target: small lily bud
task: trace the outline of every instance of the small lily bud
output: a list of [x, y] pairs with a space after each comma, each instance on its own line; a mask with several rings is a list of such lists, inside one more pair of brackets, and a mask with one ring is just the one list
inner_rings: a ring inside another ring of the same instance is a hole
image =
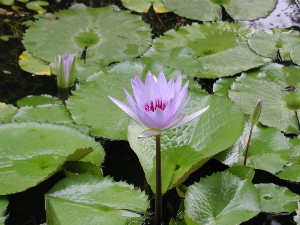
[[253, 127], [255, 123], [258, 122], [258, 118], [259, 119], [262, 108], [262, 99], [258, 99], [255, 106], [254, 110], [250, 118], [250, 121], [252, 125]]
[[62, 54], [64, 55], [59, 55], [56, 61], [57, 75], [57, 83], [58, 87], [63, 88], [68, 88], [74, 84], [75, 80], [75, 56], [72, 54]]

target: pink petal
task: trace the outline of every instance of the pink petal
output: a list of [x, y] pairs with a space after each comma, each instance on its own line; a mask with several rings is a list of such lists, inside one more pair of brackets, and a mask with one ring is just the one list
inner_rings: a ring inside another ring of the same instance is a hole
[[208, 106], [204, 108], [199, 111], [192, 114], [184, 118], [178, 123], [174, 126], [171, 128], [176, 128], [185, 124], [189, 122], [202, 114], [207, 111], [207, 109], [211, 106]]
[[126, 113], [133, 119], [137, 122], [141, 124], [142, 124], [141, 120], [140, 120], [131, 108], [129, 107], [124, 103], [110, 96], [108, 96], [112, 101]]

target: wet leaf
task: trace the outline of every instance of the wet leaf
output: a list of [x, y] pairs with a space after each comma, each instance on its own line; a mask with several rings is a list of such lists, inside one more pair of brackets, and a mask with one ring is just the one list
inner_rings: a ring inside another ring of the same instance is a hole
[[[299, 129], [295, 111], [300, 110], [300, 94], [299, 87], [300, 79], [299, 75], [300, 67], [290, 66], [289, 67], [278, 64], [271, 63], [261, 68], [250, 72], [244, 73], [238, 78], [235, 81], [231, 86], [231, 90], [229, 92], [229, 97], [240, 106], [241, 106], [245, 114], [251, 114], [253, 110], [253, 104], [259, 99], [263, 99], [263, 108], [259, 120], [263, 124], [268, 126], [275, 127], [285, 132], [299, 134]], [[295, 91], [288, 91], [288, 87], [295, 87]]]
[[0, 225], [4, 225], [5, 224], [6, 216], [5, 217], [7, 207], [9, 202], [8, 201], [6, 197], [4, 196], [0, 196]]
[[151, 48], [145, 53], [141, 59], [145, 64], [149, 63], [158, 62], [169, 67], [173, 67], [181, 70], [186, 74], [193, 76], [205, 77], [212, 78], [228, 76], [260, 66], [266, 63], [264, 59], [253, 52], [246, 43], [247, 37], [252, 31], [247, 25], [240, 23], [220, 23], [215, 23], [193, 24], [189, 26], [182, 27], [177, 30], [170, 30], [160, 37], [155, 39]]
[[19, 64], [21, 68], [22, 69], [27, 72], [32, 73], [36, 75], [51, 75], [50, 66], [49, 68], [49, 63], [45, 61], [35, 57], [29, 52], [28, 51], [24, 51], [19, 57]]
[[66, 225], [70, 224], [77, 225], [87, 224], [92, 225], [107, 224], [122, 225], [134, 218], [140, 218], [140, 213], [145, 213], [149, 204], [146, 195], [138, 189], [136, 191], [133, 185], [130, 185], [124, 182], [115, 182], [111, 178], [86, 174], [69, 177], [60, 181], [45, 195], [46, 201], [47, 224], [52, 225], [60, 224], [62, 225]]
[[16, 114], [17, 110], [17, 108], [12, 105], [3, 103], [0, 102], [0, 124], [3, 123], [8, 123], [10, 122], [12, 117]]
[[0, 163], [2, 166], [0, 169], [0, 178], [1, 182], [0, 191], [0, 195], [10, 194], [23, 191], [45, 180], [59, 170], [64, 162], [67, 161], [79, 160], [91, 152], [98, 144], [90, 137], [73, 128], [61, 125], [30, 123], [12, 123], [0, 125], [0, 144]]
[[86, 64], [106, 65], [110, 63], [127, 59], [131, 59], [143, 53], [149, 46], [151, 42], [151, 35], [149, 26], [144, 23], [139, 16], [131, 14], [128, 12], [119, 10], [116, 6], [111, 6], [100, 8], [89, 8], [81, 4], [76, 4], [69, 9], [60, 11], [55, 14], [46, 14], [48, 19], [41, 19], [36, 22], [27, 30], [23, 40], [23, 43], [27, 50], [37, 57], [49, 62], [53, 62], [55, 57], [64, 53], [75, 54], [77, 59], [79, 59], [85, 47], [87, 47], [86, 60]]
[[256, 188], [259, 194], [260, 198], [261, 210], [265, 212], [273, 212], [277, 213], [284, 212], [294, 212], [297, 208], [297, 203], [300, 199], [300, 196], [292, 192], [288, 189], [284, 187], [279, 186], [269, 183], [271, 184], [255, 184], [255, 188]]
[[169, 11], [166, 7], [165, 9], [164, 2], [163, 4], [162, 0], [121, 0], [123, 5], [127, 8], [134, 11], [143, 13], [141, 12], [147, 13], [150, 7], [153, 6], [154, 11], [157, 13], [165, 13]]
[[260, 212], [259, 197], [252, 183], [246, 179], [241, 179], [228, 172], [223, 172], [221, 173], [217, 173], [205, 178], [202, 178], [200, 182], [189, 186], [184, 202], [185, 208], [185, 221], [188, 225], [193, 224], [204, 225], [213, 224], [217, 225], [232, 224], [239, 224], [250, 219]]
[[254, 0], [250, 1], [236, 0], [200, 0], [202, 1], [194, 0], [190, 0], [188, 3], [184, 1], [178, 0], [163, 0], [167, 8], [179, 15], [185, 17], [192, 19], [203, 21], [213, 21], [220, 20], [220, 6], [222, 5], [230, 16], [235, 20], [253, 20], [258, 18], [267, 16], [274, 9], [276, 4], [276, 0]]

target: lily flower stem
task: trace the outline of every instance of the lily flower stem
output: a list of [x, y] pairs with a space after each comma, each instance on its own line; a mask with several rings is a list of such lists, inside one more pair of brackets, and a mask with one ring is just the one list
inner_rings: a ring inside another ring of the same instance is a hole
[[244, 166], [246, 166], [248, 154], [249, 147], [252, 135], [252, 132], [254, 125], [253, 123], [251, 126], [249, 135], [247, 145], [245, 150], [244, 161]]
[[157, 135], [156, 136], [156, 186], [155, 205], [155, 225], [161, 225], [162, 217], [162, 188], [161, 169], [161, 135], [159, 134]]

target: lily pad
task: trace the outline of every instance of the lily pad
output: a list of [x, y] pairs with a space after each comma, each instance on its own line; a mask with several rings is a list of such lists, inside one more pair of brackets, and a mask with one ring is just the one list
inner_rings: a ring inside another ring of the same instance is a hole
[[236, 0], [190, 0], [188, 3], [184, 1], [178, 0], [163, 0], [167, 8], [179, 15], [185, 17], [192, 19], [203, 21], [213, 21], [220, 20], [220, 6], [222, 5], [226, 10], [229, 15], [235, 20], [252, 20], [256, 19], [260, 17], [264, 17], [271, 13], [275, 7], [276, 3], [276, 0], [254, 0], [250, 1]]
[[201, 181], [192, 185], [188, 188], [184, 202], [185, 208], [185, 216], [184, 218], [187, 225], [193, 225], [195, 224], [202, 225], [215, 224], [213, 225], [235, 224], [239, 224], [250, 219], [260, 212], [259, 197], [253, 184], [248, 179], [241, 179], [228, 172], [214, 174], [211, 176], [201, 179]]
[[0, 124], [3, 123], [8, 123], [10, 122], [12, 117], [16, 114], [17, 110], [17, 108], [12, 105], [3, 103], [0, 102]]
[[54, 61], [54, 57], [66, 53], [75, 54], [79, 59], [85, 47], [87, 47], [86, 62], [88, 64], [106, 65], [110, 63], [127, 59], [131, 59], [142, 54], [149, 46], [151, 42], [151, 34], [149, 26], [143, 22], [139, 16], [131, 14], [128, 12], [119, 10], [116, 6], [109, 6], [101, 8], [89, 8], [81, 4], [76, 4], [69, 9], [60, 11], [55, 14], [46, 14], [49, 19], [41, 19], [36, 22], [29, 28], [25, 34], [23, 41], [25, 48], [35, 56], [49, 62]]
[[54, 96], [46, 95], [30, 95], [17, 101], [17, 106], [19, 107], [30, 106], [35, 107], [39, 105], [54, 104], [61, 104], [61, 102], [59, 99], [52, 97]]
[[150, 7], [153, 6], [154, 11], [157, 13], [165, 13], [169, 11], [166, 7], [165, 9], [164, 2], [163, 4], [162, 0], [121, 0], [123, 5], [127, 8], [136, 12], [147, 13]]
[[261, 210], [265, 212], [273, 212], [277, 213], [284, 212], [292, 212], [296, 211], [297, 207], [297, 203], [300, 199], [300, 196], [292, 192], [288, 189], [274, 184], [255, 184], [255, 188], [256, 188], [260, 196]]
[[36, 122], [53, 123], [69, 125], [73, 124], [73, 121], [69, 112], [63, 105], [55, 105], [47, 104], [49, 105], [44, 105], [33, 107], [21, 107], [11, 120], [14, 122]]
[[228, 92], [231, 88], [232, 83], [233, 83], [236, 78], [234, 77], [223, 77], [225, 78], [220, 78], [215, 82], [213, 86], [213, 90], [214, 94], [218, 95], [219, 96], [227, 96], [228, 94]]
[[45, 180], [59, 170], [65, 161], [79, 160], [91, 152], [98, 144], [90, 137], [70, 127], [60, 125], [31, 123], [10, 123], [0, 125], [0, 140], [1, 144], [0, 149], [0, 159], [2, 167], [0, 169], [0, 178], [1, 182], [0, 191], [0, 195], [10, 194], [23, 191]]
[[295, 46], [299, 45], [300, 39], [298, 31], [281, 29], [277, 28], [274, 28], [269, 30], [258, 30], [250, 37], [248, 41], [250, 48], [258, 54], [262, 55], [263, 57], [267, 57], [271, 59], [274, 59], [278, 50], [279, 50], [282, 60], [286, 61], [291, 60], [290, 53]]
[[[197, 111], [209, 105], [211, 106], [204, 114], [185, 125], [178, 128], [164, 131], [161, 138], [162, 148], [162, 189], [163, 193], [181, 183], [193, 172], [199, 168], [209, 159], [214, 155], [222, 151], [232, 145], [241, 134], [244, 126], [244, 117], [240, 109], [227, 98], [212, 96], [195, 91], [191, 91], [192, 97], [185, 111], [187, 115]], [[146, 128], [133, 121], [129, 124], [128, 131], [128, 140], [132, 149], [134, 150], [143, 168], [147, 180], [154, 192], [155, 190], [155, 142], [154, 138], [138, 138], [138, 135]]]
[[[279, 130], [275, 128], [262, 126], [260, 123], [254, 126], [251, 140], [248, 153], [247, 166], [257, 169], [264, 170], [274, 174], [282, 170], [285, 165], [289, 162], [290, 154], [290, 149], [291, 147], [288, 140]], [[215, 158], [219, 160], [223, 163], [230, 166], [243, 165], [244, 158], [244, 154], [246, 147], [250, 130], [250, 123], [246, 123], [244, 131], [236, 143], [226, 150], [218, 154]]]
[[21, 68], [22, 69], [27, 72], [32, 73], [36, 75], [51, 75], [50, 66], [49, 68], [49, 63], [45, 61], [35, 57], [29, 52], [28, 51], [24, 51], [19, 57], [19, 64]]
[[300, 91], [299, 87], [300, 79], [299, 75], [300, 69], [299, 67], [291, 66], [287, 67], [279, 64], [272, 63], [254, 71], [244, 73], [233, 83], [232, 88], [229, 92], [229, 97], [240, 106], [246, 114], [251, 114], [253, 110], [253, 104], [259, 99], [263, 99], [263, 109], [260, 116], [259, 121], [263, 124], [268, 126], [275, 127], [285, 132], [299, 134], [299, 129], [295, 111], [300, 110]]
[[141, 59], [145, 64], [153, 62], [158, 62], [169, 67], [173, 67], [177, 69], [181, 69], [184, 73], [192, 76], [196, 76], [212, 78], [228, 76], [260, 66], [266, 63], [265, 59], [251, 51], [246, 42], [248, 36], [252, 31], [246, 24], [238, 23], [227, 23], [219, 22], [215, 23], [193, 24], [189, 26], [182, 27], [177, 30], [170, 30], [160, 37], [155, 39], [151, 48], [145, 53]]
[[8, 201], [6, 197], [4, 196], [0, 196], [0, 225], [4, 225], [5, 223], [6, 218], [5, 214], [6, 210], [7, 207], [9, 202]]
[[291, 58], [293, 62], [299, 65], [300, 65], [300, 45], [299, 45], [295, 47], [291, 50], [290, 55]]
[[91, 225], [108, 224], [119, 225], [129, 224], [128, 222], [132, 219], [141, 217], [139, 213], [145, 213], [149, 204], [147, 197], [144, 193], [139, 190], [135, 190], [133, 185], [130, 185], [124, 182], [114, 182], [111, 178], [86, 174], [68, 177], [59, 182], [45, 195], [46, 203], [47, 224], [52, 225], [56, 224], [67, 225], [71, 224], [76, 225], [88, 224]]

